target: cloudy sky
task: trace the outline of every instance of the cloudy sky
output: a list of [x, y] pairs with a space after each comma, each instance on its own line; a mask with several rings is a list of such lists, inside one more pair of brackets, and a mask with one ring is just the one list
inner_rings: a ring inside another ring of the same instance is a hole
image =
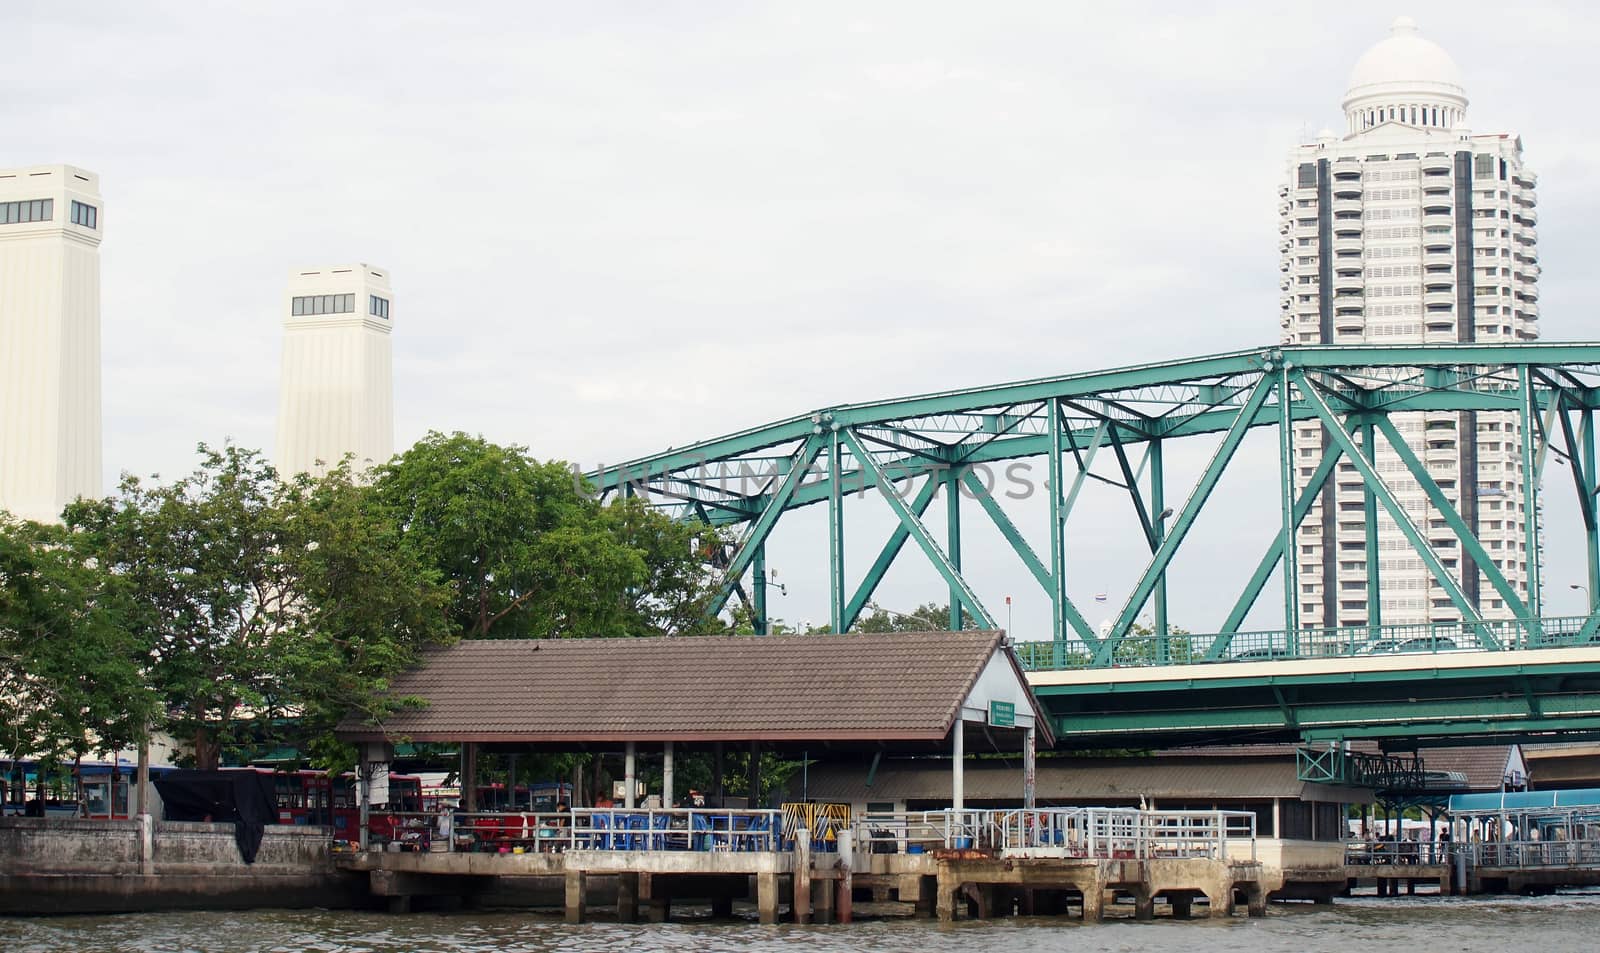
[[[0, 166], [67, 161], [101, 174], [106, 474], [186, 471], [199, 440], [272, 446], [283, 289], [291, 268], [357, 260], [392, 271], [397, 446], [432, 430], [466, 430], [584, 465], [642, 454], [823, 405], [1254, 346], [1277, 335], [1276, 187], [1291, 143], [1341, 122], [1338, 105], [1351, 65], [1399, 13], [1409, 14], [1463, 66], [1475, 131], [1519, 131], [1540, 182], [1545, 337], [1591, 340], [1600, 196], [1593, 60], [1600, 20], [1589, 8], [1541, 3], [1280, 4], [866, 3], [79, 3], [9, 0], [0, 70]], [[780, 561], [791, 592], [777, 609], [792, 618], [823, 617], [819, 538], [798, 537]], [[1125, 531], [1086, 523], [1079, 596], [1120, 585]], [[1038, 621], [1042, 596], [980, 538], [972, 559], [992, 605], [1015, 591], [1019, 621]], [[1242, 508], [1220, 518], [1202, 559], [1248, 528], [1252, 563], [1276, 513]], [[1174, 619], [1202, 629], [1220, 619], [1216, 580], [1199, 571]], [[903, 607], [939, 594], [925, 574], [894, 577], [880, 600]]]

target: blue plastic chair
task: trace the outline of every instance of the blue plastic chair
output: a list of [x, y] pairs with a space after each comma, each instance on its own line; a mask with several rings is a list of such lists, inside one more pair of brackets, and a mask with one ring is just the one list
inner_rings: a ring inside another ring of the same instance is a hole
[[[652, 830], [658, 832], [664, 832], [669, 829], [670, 817], [665, 814], [657, 814], [649, 818]], [[651, 835], [650, 850], [665, 850], [667, 838], [665, 833], [654, 833]]]
[[630, 833], [627, 837], [627, 850], [643, 850], [645, 846], [645, 835], [641, 833], [634, 833], [648, 830], [648, 820], [646, 816], [641, 814], [635, 814], [627, 817], [627, 827]]
[[602, 850], [611, 850], [611, 837], [608, 832], [610, 827], [610, 814], [596, 814], [591, 816], [594, 830], [592, 836], [595, 849]]
[[690, 849], [696, 851], [706, 851], [710, 849], [712, 840], [710, 832], [712, 827], [710, 820], [707, 816], [700, 814], [692, 814], [691, 819], [691, 828]]

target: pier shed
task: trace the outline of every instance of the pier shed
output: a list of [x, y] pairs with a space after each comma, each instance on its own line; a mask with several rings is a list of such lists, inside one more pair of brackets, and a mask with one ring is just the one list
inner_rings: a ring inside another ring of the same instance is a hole
[[350, 716], [338, 731], [348, 741], [380, 745], [396, 741], [462, 743], [468, 751], [624, 751], [626, 807], [634, 807], [639, 746], [661, 746], [665, 801], [674, 801], [672, 757], [686, 748], [742, 745], [789, 754], [942, 752], [950, 755], [950, 803], [963, 805], [966, 750], [1016, 752], [1025, 764], [1017, 793], [1019, 801], [1032, 804], [1033, 751], [1054, 741], [1003, 631], [944, 631], [830, 635], [464, 641], [425, 652], [420, 665], [394, 679], [392, 693], [423, 699], [425, 706], [404, 708], [376, 725]]

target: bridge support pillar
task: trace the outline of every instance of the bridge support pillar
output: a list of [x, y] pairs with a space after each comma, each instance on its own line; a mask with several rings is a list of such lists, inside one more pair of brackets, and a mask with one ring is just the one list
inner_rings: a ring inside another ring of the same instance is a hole
[[792, 910], [795, 922], [799, 924], [809, 924], [812, 920], [812, 884], [811, 833], [806, 827], [799, 827], [795, 832], [794, 871], [792, 882]]
[[1249, 917], [1261, 917], [1266, 915], [1266, 909], [1267, 895], [1265, 889], [1258, 885], [1250, 885], [1245, 891], [1247, 912]]
[[586, 876], [582, 870], [568, 870], [565, 874], [565, 895], [564, 916], [565, 922], [572, 924], [583, 923], [586, 918]]

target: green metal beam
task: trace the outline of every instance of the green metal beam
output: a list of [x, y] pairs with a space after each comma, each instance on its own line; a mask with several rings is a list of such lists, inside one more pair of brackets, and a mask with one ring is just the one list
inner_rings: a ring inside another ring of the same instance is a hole
[[[1338, 420], [1328, 408], [1314, 387], [1305, 381], [1303, 372], [1296, 370], [1289, 373], [1301, 384], [1300, 391], [1305, 400], [1312, 405], [1325, 424], [1325, 432], [1341, 444], [1341, 448], [1382, 504], [1392, 519], [1411, 543], [1425, 565], [1445, 590], [1465, 621], [1481, 622], [1480, 616], [1460, 588], [1392, 492], [1373, 467], [1366, 462]], [[1492, 637], [1484, 633], [1479, 636], [1492, 642]]]
[[[950, 563], [956, 574], [960, 573], [962, 560], [961, 517], [960, 468], [952, 467], [945, 473], [947, 549]], [[957, 587], [953, 586], [949, 590], [948, 623], [950, 631], [960, 631], [963, 627], [963, 609], [962, 596]]]
[[1118, 617], [1110, 634], [1101, 643], [1096, 653], [1097, 664], [1106, 664], [1150, 596], [1158, 580], [1163, 574], [1249, 428], [1249, 422], [1265, 402], [1273, 387], [1270, 379], [1263, 378], [1255, 386], [1232, 427], [1227, 432], [1175, 520], [1170, 534], [1164, 539], [1144, 571]]
[[[1300, 589], [1298, 551], [1294, 535], [1298, 524], [1294, 517], [1294, 491], [1297, 462], [1294, 447], [1294, 425], [1290, 411], [1292, 388], [1288, 364], [1284, 363], [1278, 370], [1277, 399], [1279, 414], [1279, 455], [1280, 523], [1286, 649], [1290, 655], [1298, 654], [1298, 637], [1300, 626]], [[1333, 593], [1324, 593], [1325, 600], [1333, 598]], [[1299, 378], [1299, 384], [1304, 388], [1304, 378]]]
[[[1271, 543], [1222, 626], [1218, 637], [1206, 654], [1207, 659], [1220, 659], [1245, 618], [1281, 559], [1284, 543], [1283, 533], [1275, 532]], [[1294, 521], [1296, 530], [1308, 514], [1324, 484], [1335, 469], [1343, 452], [1337, 443], [1329, 442], [1323, 449], [1320, 461], [1294, 505]]]
[[1542, 583], [1540, 572], [1542, 553], [1540, 548], [1538, 495], [1540, 482], [1534, 460], [1534, 428], [1539, 416], [1539, 408], [1534, 396], [1529, 366], [1518, 366], [1518, 378], [1522, 393], [1522, 403], [1519, 417], [1522, 464], [1522, 520], [1525, 530], [1527, 598], [1527, 609], [1532, 617], [1537, 618], [1542, 614]]
[[[917, 542], [936, 569], [983, 628], [995, 628], [994, 620], [920, 520], [890, 487], [882, 472], [876, 472], [880, 493], [904, 526], [909, 530], [911, 539]], [[859, 463], [870, 471], [877, 471], [877, 463], [861, 444], [852, 430], [845, 428], [837, 432]]]
[[[1365, 570], [1367, 578], [1367, 623], [1375, 642], [1377, 633], [1382, 624], [1382, 611], [1379, 537], [1378, 530], [1378, 500], [1370, 487], [1362, 482], [1365, 548]], [[1376, 469], [1376, 437], [1374, 424], [1370, 417], [1362, 417], [1361, 429], [1363, 453], [1369, 468]]]
[[830, 586], [830, 631], [834, 633], [845, 632], [845, 594], [843, 487], [841, 460], [840, 427], [835, 423], [828, 434], [828, 448], [830, 491], [828, 511]]
[[764, 544], [778, 518], [784, 511], [788, 501], [804, 477], [805, 473], [822, 448], [822, 441], [814, 436], [807, 439], [798, 452], [791, 460], [791, 465], [758, 519], [751, 524], [748, 531], [738, 544], [729, 565], [724, 572], [722, 582], [708, 606], [708, 615], [719, 614], [757, 552]]
[[[1388, 443], [1428, 498], [1430, 503], [1457, 537], [1463, 548], [1501, 596], [1516, 618], [1529, 618], [1529, 610], [1514, 587], [1508, 582], [1495, 561], [1483, 547], [1459, 512], [1451, 503], [1442, 489], [1388, 418], [1381, 416], [1374, 421]], [[1486, 649], [1499, 647], [1485, 644]]]
[[[844, 622], [844, 631], [849, 631], [855, 625], [866, 606], [871, 600], [877, 587], [909, 538], [910, 532], [904, 523], [898, 523], [846, 607]], [[920, 518], [925, 513], [941, 486], [938, 480], [929, 477], [911, 504], [911, 511]], [[891, 484], [888, 492], [897, 492]]]

